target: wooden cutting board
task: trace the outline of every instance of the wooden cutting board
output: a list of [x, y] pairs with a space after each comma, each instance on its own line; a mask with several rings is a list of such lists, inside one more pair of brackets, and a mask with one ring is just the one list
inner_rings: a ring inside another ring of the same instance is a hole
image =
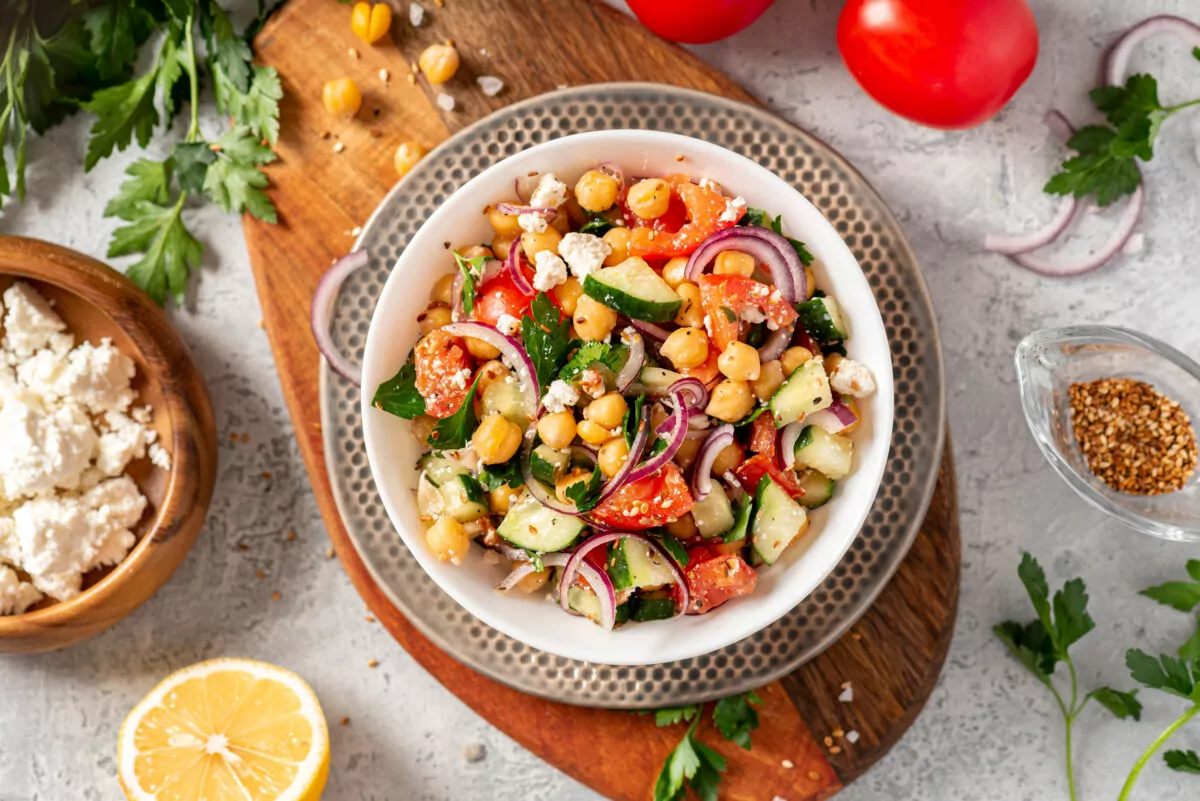
[[[277, 163], [268, 168], [281, 223], [271, 226], [247, 217], [245, 227], [251, 262], [282, 385], [318, 503], [340, 560], [368, 605], [409, 654], [475, 711], [532, 752], [608, 797], [633, 801], [649, 800], [659, 766], [681, 735], [681, 728], [657, 729], [649, 716], [567, 706], [520, 694], [461, 665], [427, 640], [390, 604], [355, 553], [337, 513], [326, 472], [319, 425], [318, 354], [309, 332], [310, 297], [323, 270], [351, 247], [357, 229], [396, 180], [391, 158], [398, 143], [412, 138], [430, 147], [501, 106], [567, 85], [628, 80], [676, 84], [753, 102], [744, 90], [682, 49], [657, 39], [631, 19], [607, 7], [580, 0], [422, 0], [426, 18], [418, 29], [408, 24], [408, 1], [392, 4], [397, 13], [390, 39], [370, 47], [349, 31], [350, 7], [330, 0], [291, 0], [271, 19], [256, 42], [260, 60], [279, 69], [285, 89]], [[763, 691], [762, 726], [749, 753], [701, 731], [729, 760], [720, 797], [740, 801], [827, 799], [878, 761], [913, 722], [934, 687], [951, 639], [958, 596], [960, 549], [953, 463], [947, 446], [935, 499], [911, 553], [870, 612], [818, 659]], [[443, 88], [458, 101], [451, 113], [434, 103], [437, 93], [421, 77], [409, 81], [410, 68], [425, 45], [452, 39], [464, 59], [458, 75]], [[364, 107], [355, 121], [330, 119], [320, 103], [323, 83], [344, 75], [355, 78], [364, 93]], [[496, 98], [485, 97], [474, 81], [480, 75], [500, 76], [506, 87]], [[846, 681], [856, 689], [852, 704], [837, 701]], [[856, 744], [832, 736], [837, 730], [859, 733]]]

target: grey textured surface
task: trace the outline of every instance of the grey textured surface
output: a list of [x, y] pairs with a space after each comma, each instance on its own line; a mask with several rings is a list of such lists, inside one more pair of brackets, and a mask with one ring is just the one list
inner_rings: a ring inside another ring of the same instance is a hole
[[[1197, 151], [1200, 116], [1181, 117], [1168, 124], [1147, 175], [1150, 190], [1142, 250], [1082, 279], [1054, 281], [1026, 274], [979, 250], [985, 231], [1028, 228], [1055, 208], [1038, 191], [1058, 153], [1038, 121], [1047, 106], [1059, 106], [1076, 120], [1089, 119], [1085, 95], [1104, 47], [1117, 31], [1152, 12], [1196, 13], [1193, 0], [1033, 0], [1043, 36], [1040, 62], [1030, 82], [996, 121], [965, 134], [930, 131], [896, 119], [864, 97], [840, 65], [833, 42], [838, 2], [780, 0], [764, 20], [731, 41], [698, 50], [783, 115], [820, 135], [858, 165], [896, 210], [925, 269], [938, 308], [947, 349], [951, 423], [959, 471], [964, 547], [962, 607], [948, 665], [928, 707], [894, 752], [838, 798], [967, 801], [1065, 798], [1061, 733], [1051, 699], [1007, 658], [989, 632], [998, 618], [1029, 614], [1014, 572], [1020, 549], [1035, 551], [1056, 583], [1080, 573], [1090, 582], [1098, 628], [1078, 649], [1082, 683], [1128, 685], [1120, 655], [1128, 644], [1168, 651], [1187, 634], [1188, 619], [1135, 597], [1137, 589], [1176, 574], [1193, 549], [1140, 537], [1101, 517], [1073, 496], [1042, 460], [1020, 417], [1010, 351], [1025, 332], [1046, 325], [1105, 321], [1138, 329], [1200, 354], [1194, 260], [1200, 249]], [[338, 564], [325, 558], [326, 541], [297, 452], [263, 332], [238, 221], [207, 208], [191, 215], [209, 248], [202, 277], [186, 309], [173, 315], [211, 383], [222, 439], [220, 482], [206, 531], [179, 573], [151, 602], [108, 633], [62, 653], [26, 658], [0, 657], [0, 799], [120, 799], [114, 765], [116, 730], [128, 709], [166, 673], [202, 658], [245, 654], [291, 667], [313, 683], [332, 725], [333, 768], [327, 799], [592, 799], [596, 796], [525, 752], [474, 715], [421, 670], [365, 613]], [[0, 231], [46, 237], [100, 256], [114, 223], [99, 216], [132, 152], [81, 175], [85, 122], [78, 120], [31, 145], [31, 198], [0, 213]], [[1112, 797], [1140, 748], [1177, 713], [1178, 701], [1148, 693], [1143, 723], [1118, 723], [1091, 709], [1080, 721], [1077, 742], [1081, 798]], [[1200, 83], [1181, 46], [1152, 44], [1136, 63], [1160, 74], [1168, 101]], [[1154, 765], [1143, 774], [1138, 798], [1195, 796], [1197, 782]], [[459, 752], [475, 742], [487, 746], [484, 760], [470, 763]], [[1200, 731], [1184, 731], [1179, 744], [1200, 748]], [[230, 442], [230, 433], [250, 434], [246, 444]]]

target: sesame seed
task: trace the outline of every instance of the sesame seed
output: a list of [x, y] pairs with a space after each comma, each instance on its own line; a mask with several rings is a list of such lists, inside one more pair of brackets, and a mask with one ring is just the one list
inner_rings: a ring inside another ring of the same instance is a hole
[[821, 774], [816, 771], [809, 771], [807, 775], [810, 780], [816, 781], [821, 779]]
[[781, 763], [782, 767], [789, 770], [793, 769], [795, 766], [791, 760], [785, 759]]
[[333, 152], [340, 153], [344, 151], [345, 147], [344, 143], [340, 142], [335, 143], [333, 147]]
[[349, 48], [348, 53], [350, 57], [355, 59], [359, 58], [359, 54], [357, 49], [353, 48]]
[[829, 749], [829, 753], [833, 755], [840, 754], [842, 750], [840, 746], [835, 745]]

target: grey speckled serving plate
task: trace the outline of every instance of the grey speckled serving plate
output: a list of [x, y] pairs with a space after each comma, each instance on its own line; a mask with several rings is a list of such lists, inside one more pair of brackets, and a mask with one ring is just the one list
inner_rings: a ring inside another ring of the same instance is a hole
[[822, 652], [865, 612], [895, 572], [915, 538], [933, 494], [944, 441], [945, 404], [943, 367], [934, 311], [919, 268], [897, 222], [872, 188], [842, 157], [816, 138], [756, 107], [686, 89], [653, 84], [598, 84], [564, 90], [512, 105], [463, 130], [432, 152], [385, 198], [363, 230], [358, 245], [371, 253], [370, 265], [346, 281], [336, 305], [335, 340], [351, 358], [361, 358], [371, 313], [388, 273], [421, 223], [463, 183], [502, 159], [544, 141], [583, 131], [648, 127], [693, 136], [739, 152], [781, 176], [816, 205], [835, 226], [857, 258], [876, 295], [890, 339], [896, 391], [895, 424], [887, 469], [874, 506], [860, 535], [836, 569], [809, 598], [771, 626], [720, 651], [678, 662], [644, 667], [621, 667], [579, 662], [537, 651], [483, 624], [458, 605], [427, 576], [393, 529], [373, 484], [363, 442], [359, 389], [321, 365], [321, 395], [325, 454], [334, 495], [351, 541], [386, 596], [422, 633], [455, 658], [490, 677], [522, 691], [571, 704], [631, 709], [694, 703], [762, 686], [783, 676]]

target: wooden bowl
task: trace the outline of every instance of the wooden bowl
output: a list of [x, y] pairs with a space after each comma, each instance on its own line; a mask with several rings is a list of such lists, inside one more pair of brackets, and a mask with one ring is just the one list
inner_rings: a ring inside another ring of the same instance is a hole
[[133, 463], [128, 471], [150, 503], [135, 532], [139, 539], [122, 563], [87, 573], [81, 594], [63, 603], [45, 599], [22, 615], [0, 616], [0, 653], [34, 653], [62, 648], [96, 634], [121, 620], [156, 592], [180, 564], [197, 537], [213, 493], [217, 459], [217, 442], [214, 417], [206, 385], [186, 345], [155, 301], [125, 277], [90, 257], [43, 241], [17, 237], [0, 237], [0, 293], [16, 280], [26, 281], [51, 301], [78, 341], [108, 338], [138, 366], [133, 386], [139, 405], [148, 404], [153, 408], [152, 424], [172, 458], [169, 472], [153, 466], [146, 458]]

